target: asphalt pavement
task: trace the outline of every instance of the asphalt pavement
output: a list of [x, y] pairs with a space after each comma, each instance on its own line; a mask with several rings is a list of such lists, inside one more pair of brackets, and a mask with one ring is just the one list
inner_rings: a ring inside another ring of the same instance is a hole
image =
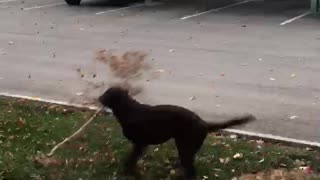
[[261, 1], [234, 1], [206, 12], [199, 12], [194, 6], [182, 3], [163, 2], [148, 6], [141, 4], [133, 4], [128, 8], [110, 7], [103, 1], [84, 1], [81, 6], [68, 6], [61, 0], [0, 0], [0, 92], [48, 98], [67, 101], [72, 97], [77, 97], [76, 93], [82, 91], [85, 85], [74, 70], [78, 67], [84, 67], [92, 61], [95, 50], [99, 48], [115, 49], [123, 52], [127, 50], [141, 50], [149, 53], [148, 59], [156, 70], [162, 70], [158, 79], [144, 82], [145, 92], [136, 98], [146, 103], [157, 104], [163, 103], [181, 105], [196, 111], [207, 121], [222, 121], [230, 117], [245, 113], [253, 113], [259, 120], [240, 129], [248, 131], [269, 134], [302, 140], [319, 142], [320, 138], [320, 89], [319, 79], [320, 75], [320, 18], [308, 13], [310, 3], [306, 1], [273, 0]]

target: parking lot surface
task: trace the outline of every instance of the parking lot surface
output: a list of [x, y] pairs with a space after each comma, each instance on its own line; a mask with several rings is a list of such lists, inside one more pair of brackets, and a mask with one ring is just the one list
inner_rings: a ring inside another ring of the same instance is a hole
[[[162, 103], [178, 104], [196, 111], [207, 121], [220, 121], [238, 114], [249, 112], [257, 116], [259, 120], [241, 129], [246, 131], [273, 135], [301, 140], [319, 142], [320, 138], [319, 128], [320, 122], [320, 82], [320, 19], [309, 12], [309, 2], [301, 0], [232, 1], [204, 12], [191, 5], [180, 2], [172, 2], [166, 1], [149, 5], [136, 3], [126, 7], [109, 7], [105, 1], [83, 1], [80, 6], [69, 6], [60, 0], [0, 0], [0, 91], [15, 94], [42, 97], [61, 100], [67, 100], [81, 90], [84, 85], [75, 72], [75, 68], [85, 65], [88, 61], [92, 61], [94, 51], [99, 48], [116, 49], [120, 51], [132, 50], [140, 50], [148, 52], [154, 68], [164, 70], [160, 78], [146, 83], [145, 94], [138, 97], [145, 102], [157, 104]], [[195, 100], [189, 100], [193, 95]]]

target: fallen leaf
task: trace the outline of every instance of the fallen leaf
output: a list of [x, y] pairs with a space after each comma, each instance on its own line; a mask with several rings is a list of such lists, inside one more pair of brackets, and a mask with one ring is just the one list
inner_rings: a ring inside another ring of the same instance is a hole
[[243, 157], [243, 154], [241, 153], [237, 153], [232, 157], [235, 159], [239, 159]]
[[16, 122], [16, 125], [20, 128], [22, 128], [23, 127], [25, 123], [23, 119], [20, 117], [19, 118]]
[[304, 172], [309, 174], [313, 172], [311, 167], [309, 166], [302, 166], [300, 167], [299, 168], [299, 169], [304, 171]]
[[260, 144], [264, 144], [264, 141], [262, 140], [256, 140], [256, 143], [262, 145]]
[[195, 100], [196, 99], [195, 96], [191, 96], [189, 99], [189, 101]]
[[290, 119], [293, 120], [298, 118], [298, 116], [291, 116]]
[[9, 41], [8, 44], [10, 45], [14, 45], [14, 42], [13, 41]]
[[262, 159], [258, 161], [260, 163], [264, 162], [265, 159], [263, 157]]
[[233, 139], [237, 139], [239, 137], [237, 135], [233, 134], [229, 136], [231, 137], [229, 138]]
[[58, 105], [54, 104], [53, 104], [48, 107], [49, 111], [50, 109], [54, 109], [58, 107]]
[[280, 167], [287, 167], [287, 165], [283, 163], [282, 164], [281, 162]]
[[40, 175], [32, 174], [31, 173], [30, 177], [35, 180], [43, 180], [43, 179]]
[[13, 158], [15, 156], [10, 152], [8, 151], [3, 154], [7, 157]]
[[175, 49], [170, 49], [169, 52], [175, 52]]
[[174, 169], [172, 169], [171, 171], [170, 169], [170, 174], [173, 175], [177, 174], [176, 173]]
[[161, 69], [160, 70], [156, 70], [156, 72], [160, 72], [161, 73], [166, 71]]
[[83, 96], [84, 93], [82, 92], [77, 92], [76, 95], [79, 96]]
[[224, 159], [223, 158], [219, 158], [220, 163], [223, 164], [227, 164], [230, 160], [230, 158], [228, 157]]
[[308, 151], [312, 151], [313, 149], [309, 147], [306, 147], [307, 152]]

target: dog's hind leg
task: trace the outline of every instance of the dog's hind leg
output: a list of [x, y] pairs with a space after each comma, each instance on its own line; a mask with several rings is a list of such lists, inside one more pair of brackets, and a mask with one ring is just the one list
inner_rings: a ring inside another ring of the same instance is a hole
[[133, 148], [131, 152], [125, 161], [124, 167], [125, 169], [125, 173], [132, 174], [130, 173], [135, 173], [136, 167], [136, 165], [138, 160], [143, 154], [146, 147], [146, 146], [135, 144], [133, 144]]
[[184, 169], [185, 175], [185, 179], [188, 180], [195, 180], [196, 178], [196, 170], [193, 164], [196, 153], [198, 152], [201, 147], [206, 136], [207, 135], [203, 133], [202, 135], [200, 132], [199, 136], [196, 136], [196, 135], [191, 138], [186, 137], [180, 138], [176, 138], [175, 140], [178, 151], [181, 164]]

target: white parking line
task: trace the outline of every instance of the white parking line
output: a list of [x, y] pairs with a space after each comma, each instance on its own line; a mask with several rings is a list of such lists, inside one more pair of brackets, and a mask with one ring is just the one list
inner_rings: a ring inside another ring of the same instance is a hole
[[58, 3], [46, 5], [40, 6], [36, 6], [27, 8], [23, 8], [23, 10], [30, 10], [43, 8], [55, 6], [64, 5], [67, 3], [62, 2], [64, 3]]
[[0, 0], [0, 3], [4, 3], [17, 1], [19, 0]]
[[248, 0], [240, 2], [225, 6], [219, 8], [213, 9], [206, 11], [191, 15], [189, 15], [179, 18], [182, 20], [190, 19], [191, 18], [202, 15], [213, 12], [218, 12], [218, 11], [232, 7], [243, 4], [250, 2], [252, 0]]
[[303, 14], [295, 17], [287, 20], [281, 23], [280, 25], [282, 26], [290, 23], [294, 21], [304, 17], [310, 14], [312, 12], [307, 12]]
[[[320, 143], [319, 142], [315, 142], [302, 140], [291, 138], [280, 136], [275, 136], [277, 135], [259, 133], [241, 130], [233, 129], [225, 129], [224, 131], [231, 133], [233, 133], [257, 138], [273, 140], [303, 145], [311, 146], [316, 147], [320, 147]], [[13, 94], [5, 92], [0, 92], [0, 96], [12, 97], [38, 101], [55, 104], [69, 106], [84, 108], [88, 108], [94, 110], [96, 110], [100, 107], [94, 106], [86, 106], [78, 104], [72, 104], [67, 102], [54, 100], [47, 99], [38, 97], [34, 97], [21, 95]]]
[[135, 5], [127, 7], [120, 8], [109, 10], [98, 12], [97, 11], [96, 15], [99, 15], [107, 13], [119, 11], [128, 9], [133, 8], [144, 6], [146, 4], [137, 4], [139, 5]]

